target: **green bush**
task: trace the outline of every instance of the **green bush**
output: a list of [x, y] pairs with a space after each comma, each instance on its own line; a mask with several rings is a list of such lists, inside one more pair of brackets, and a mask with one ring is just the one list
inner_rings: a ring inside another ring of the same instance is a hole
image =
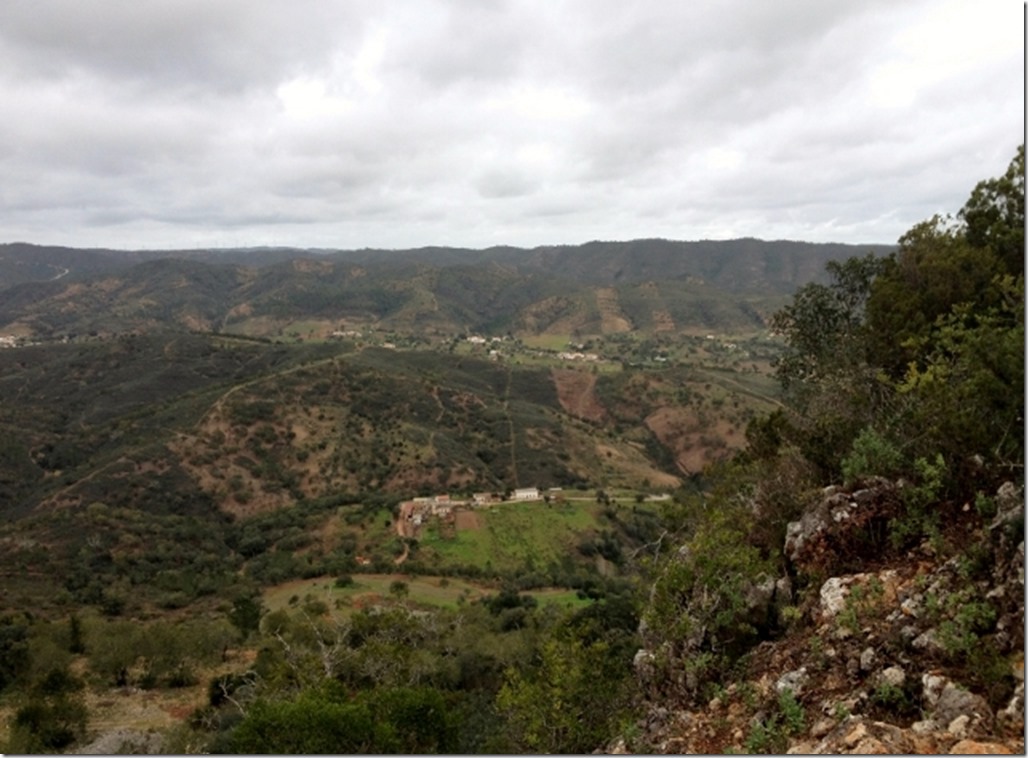
[[28, 699], [14, 714], [7, 750], [16, 753], [51, 753], [62, 750], [72, 744], [85, 733], [88, 712], [79, 692], [83, 689], [83, 683], [64, 669], [53, 669], [30, 689]]
[[851, 451], [842, 461], [841, 466], [844, 481], [848, 486], [861, 479], [872, 476], [892, 477], [903, 471], [903, 455], [895, 445], [872, 428], [868, 427], [862, 430], [854, 440]]
[[246, 754], [358, 754], [372, 752], [376, 741], [375, 727], [370, 709], [364, 704], [350, 705], [327, 701], [319, 693], [308, 693], [291, 702], [258, 702], [252, 706], [231, 737], [232, 752]]
[[424, 688], [392, 688], [361, 694], [349, 701], [344, 701], [345, 695], [335, 687], [329, 686], [319, 690], [310, 690], [291, 701], [257, 701], [231, 735], [230, 745], [234, 753], [325, 754], [364, 754], [375, 753], [418, 754], [451, 752], [456, 747], [456, 728], [443, 698], [438, 692]]
[[740, 493], [716, 496], [704, 505], [704, 518], [697, 523], [694, 534], [676, 553], [665, 559], [654, 582], [644, 618], [651, 632], [672, 644], [673, 656], [695, 657], [698, 653], [709, 652], [713, 654], [703, 672], [696, 672], [695, 683], [686, 685], [692, 689], [702, 687], [705, 678], [717, 676], [728, 665], [757, 641], [772, 619], [755, 616], [749, 596], [754, 587], [774, 575], [772, 558], [763, 556], [750, 540], [754, 517], [747, 498]]

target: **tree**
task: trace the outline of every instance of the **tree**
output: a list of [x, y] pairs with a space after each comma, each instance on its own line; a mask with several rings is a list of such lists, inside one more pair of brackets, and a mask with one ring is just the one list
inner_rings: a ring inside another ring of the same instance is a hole
[[259, 629], [261, 617], [263, 613], [263, 605], [259, 597], [254, 595], [245, 595], [236, 598], [229, 614], [229, 620], [240, 632], [244, 639], [251, 633]]
[[[811, 284], [799, 290], [792, 303], [773, 316], [772, 325], [786, 337], [787, 347], [777, 371], [790, 410], [779, 423], [754, 427], [755, 455], [768, 455], [790, 443], [819, 470], [822, 481], [838, 481], [841, 460], [852, 452], [859, 434], [871, 429], [901, 454], [891, 468], [910, 466], [919, 457], [930, 459], [943, 450], [949, 470], [957, 472], [967, 467], [956, 458], [984, 452], [984, 428], [999, 435], [998, 441], [1010, 441], [1009, 423], [1020, 423], [1023, 416], [1023, 373], [1012, 368], [1024, 351], [1016, 347], [1024, 326], [1015, 324], [1014, 311], [1024, 306], [1010, 293], [1023, 290], [1023, 145], [1003, 177], [979, 183], [957, 218], [936, 216], [916, 225], [900, 238], [897, 252], [881, 260], [867, 256], [828, 266], [833, 279], [829, 285]], [[992, 460], [1011, 460], [1009, 445]], [[1004, 416], [1001, 429], [992, 422], [998, 412]]]
[[30, 655], [28, 639], [28, 626], [11, 616], [4, 616], [0, 621], [0, 691], [17, 682], [30, 668]]
[[232, 735], [232, 752], [239, 754], [359, 754], [373, 752], [375, 741], [375, 729], [372, 714], [366, 705], [332, 702], [322, 692], [311, 691], [290, 702], [259, 701], [252, 706]]
[[438, 691], [425, 687], [396, 687], [377, 690], [369, 696], [370, 706], [381, 725], [374, 751], [408, 754], [434, 754], [452, 752], [457, 745], [457, 726], [443, 697]]
[[771, 320], [772, 328], [784, 335], [788, 346], [776, 369], [777, 377], [786, 390], [794, 390], [826, 380], [830, 377], [846, 374], [865, 361], [866, 351], [863, 336], [864, 309], [874, 280], [884, 265], [883, 259], [869, 254], [861, 258], [854, 257], [842, 262], [829, 262], [827, 268], [832, 280], [828, 285], [813, 283], [802, 287], [793, 298], [793, 302], [774, 314]]
[[1025, 201], [1024, 192], [1025, 170], [1025, 147], [1023, 143], [1003, 176], [979, 182], [958, 215], [966, 227], [966, 240], [974, 247], [987, 249], [994, 253], [1006, 268], [1006, 272], [1016, 277], [1024, 274], [1024, 255]]
[[121, 620], [98, 622], [90, 626], [88, 642], [90, 668], [116, 686], [124, 686], [128, 684], [130, 671], [135, 665], [139, 656], [139, 642], [142, 628], [133, 622]]
[[[1020, 468], [1024, 460], [1024, 280], [1007, 276], [995, 284], [1003, 302], [995, 307], [983, 309], [965, 305], [940, 319], [931, 338], [924, 338], [915, 344], [924, 356], [919, 365], [911, 365], [899, 387], [900, 394], [908, 399], [909, 415], [905, 421], [911, 456], [924, 456], [941, 453], [963, 489], [972, 484], [982, 466], [997, 469], [997, 478], [1005, 478]], [[971, 464], [971, 456], [978, 456], [979, 463]]]
[[800, 288], [791, 303], [772, 316], [771, 325], [785, 336], [786, 349], [776, 368], [776, 375], [783, 388], [790, 412], [773, 424], [773, 435], [767, 442], [776, 446], [786, 442], [795, 445], [804, 457], [815, 465], [826, 482], [838, 478], [839, 461], [860, 429], [864, 427], [882, 398], [882, 390], [872, 358], [865, 321], [869, 297], [877, 278], [888, 260], [869, 255], [827, 264], [831, 282], [827, 285], [813, 283]]
[[82, 624], [77, 615], [71, 614], [69, 618], [69, 640], [68, 651], [74, 654], [82, 654], [86, 652], [86, 647], [84, 642]]
[[367, 754], [371, 753], [428, 754], [452, 752], [456, 746], [456, 725], [441, 694], [428, 688], [387, 688], [359, 694], [351, 698], [337, 685], [331, 683], [316, 689], [308, 690], [292, 701], [257, 701], [232, 735], [231, 745], [235, 753], [318, 754]]
[[7, 750], [20, 753], [51, 753], [62, 750], [84, 734], [88, 713], [80, 694], [83, 683], [64, 669], [53, 669], [30, 689], [28, 699], [15, 713]]
[[524, 672], [512, 668], [507, 671], [504, 684], [497, 696], [497, 707], [506, 719], [508, 735], [516, 752], [588, 754], [611, 738], [619, 721], [627, 711], [628, 668], [618, 669], [612, 666], [608, 643], [600, 642], [589, 645], [576, 639], [568, 641], [553, 637], [541, 644], [539, 666]]
[[876, 363], [894, 379], [901, 378], [909, 364], [921, 357], [915, 346], [923, 348], [938, 319], [950, 313], [955, 306], [966, 303], [986, 305], [993, 296], [992, 282], [1001, 271], [1001, 261], [988, 249], [971, 245], [960, 226], [953, 223], [952, 219], [937, 216], [918, 224], [900, 238], [899, 252], [887, 260], [873, 285], [867, 305], [867, 331], [870, 349]]

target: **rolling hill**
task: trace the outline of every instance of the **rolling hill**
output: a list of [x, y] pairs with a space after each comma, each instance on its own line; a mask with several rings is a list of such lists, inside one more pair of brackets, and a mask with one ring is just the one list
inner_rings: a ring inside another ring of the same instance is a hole
[[779, 306], [796, 287], [823, 276], [824, 263], [860, 252], [883, 252], [889, 248], [747, 240], [690, 243], [652, 240], [532, 249], [496, 248], [480, 251], [433, 247], [406, 251], [309, 251], [282, 249], [255, 251], [80, 251], [13, 244], [0, 248], [0, 333], [43, 338], [69, 334], [137, 332], [160, 325], [274, 338], [289, 332], [324, 338], [334, 331], [361, 328], [445, 336], [474, 331], [500, 335], [654, 333], [685, 329], [732, 330], [761, 327], [767, 314]]

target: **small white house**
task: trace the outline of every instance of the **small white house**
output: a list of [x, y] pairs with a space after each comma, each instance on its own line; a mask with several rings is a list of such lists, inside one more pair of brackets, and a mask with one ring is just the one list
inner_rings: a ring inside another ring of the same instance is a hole
[[537, 487], [523, 488], [515, 489], [513, 493], [512, 499], [516, 501], [529, 501], [542, 499], [541, 498], [539, 491]]

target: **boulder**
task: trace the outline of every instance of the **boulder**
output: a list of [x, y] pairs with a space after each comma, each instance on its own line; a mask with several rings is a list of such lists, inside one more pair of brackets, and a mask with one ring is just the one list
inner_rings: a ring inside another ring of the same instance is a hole
[[1008, 754], [1014, 754], [1014, 751], [1004, 744], [993, 742], [980, 742], [969, 739], [964, 739], [954, 744], [949, 751], [949, 755], [968, 755], [981, 754], [985, 755]]
[[967, 717], [961, 724], [964, 732], [991, 721], [993, 715], [986, 699], [959, 686], [944, 676], [926, 674], [922, 677], [923, 691], [923, 698], [930, 721], [940, 726], [949, 726], [962, 717]]
[[864, 556], [857, 556], [858, 545], [874, 545], [881, 525], [892, 515], [897, 499], [894, 495], [897, 485], [882, 478], [873, 478], [864, 483], [863, 487], [850, 493], [838, 488], [829, 488], [825, 490], [820, 501], [804, 512], [800, 520], [787, 524], [784, 553], [790, 563], [798, 568], [817, 567], [823, 569], [842, 568]]

